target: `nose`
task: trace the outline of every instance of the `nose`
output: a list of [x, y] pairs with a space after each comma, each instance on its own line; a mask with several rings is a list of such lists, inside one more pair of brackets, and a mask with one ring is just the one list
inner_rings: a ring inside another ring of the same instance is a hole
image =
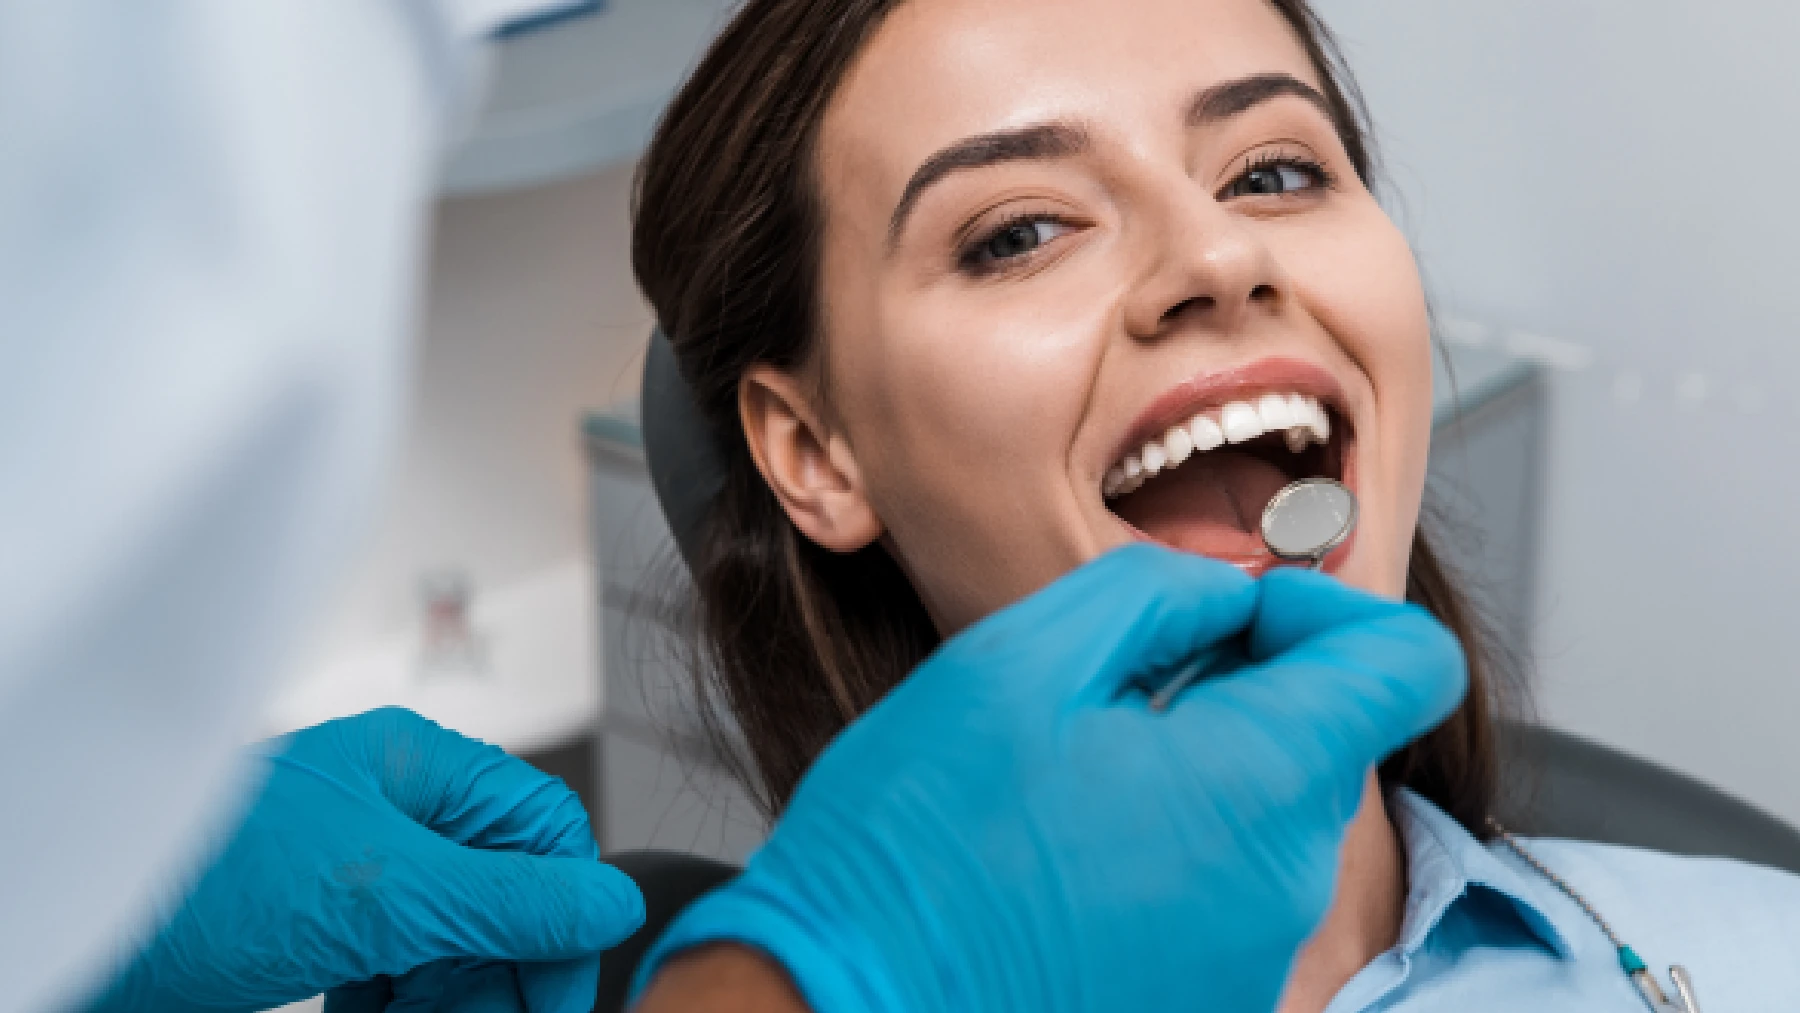
[[1183, 199], [1161, 204], [1142, 233], [1143, 266], [1125, 300], [1125, 324], [1129, 333], [1139, 340], [1154, 341], [1180, 329], [1198, 329], [1222, 338], [1236, 337], [1257, 314], [1274, 314], [1287, 297], [1288, 285], [1273, 254], [1256, 230], [1235, 219], [1223, 205], [1185, 180]]

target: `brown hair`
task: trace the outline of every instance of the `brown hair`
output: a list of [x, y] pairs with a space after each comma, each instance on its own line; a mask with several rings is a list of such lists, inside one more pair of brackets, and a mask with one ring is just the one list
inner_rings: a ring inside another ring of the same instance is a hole
[[[843, 556], [822, 549], [795, 530], [753, 463], [738, 414], [738, 381], [753, 363], [795, 368], [807, 361], [819, 338], [820, 210], [813, 155], [827, 103], [864, 45], [899, 0], [749, 0], [719, 36], [670, 105], [637, 172], [632, 263], [725, 462], [726, 477], [693, 560], [700, 653], [693, 667], [703, 714], [719, 730], [721, 704], [738, 725], [749, 764], [740, 773], [771, 815], [779, 811], [810, 764], [836, 734], [919, 664], [940, 640], [915, 590], [879, 544]], [[1413, 544], [1406, 593], [1458, 634], [1470, 659], [1471, 690], [1466, 701], [1441, 727], [1390, 759], [1382, 769], [1384, 784], [1411, 787], [1483, 837], [1498, 783], [1496, 698], [1513, 686], [1493, 659], [1492, 645], [1421, 527]], [[1362, 102], [1331, 36], [1304, 0], [1268, 0], [1293, 29], [1317, 70], [1338, 132], [1358, 175], [1369, 182], [1373, 163]]]

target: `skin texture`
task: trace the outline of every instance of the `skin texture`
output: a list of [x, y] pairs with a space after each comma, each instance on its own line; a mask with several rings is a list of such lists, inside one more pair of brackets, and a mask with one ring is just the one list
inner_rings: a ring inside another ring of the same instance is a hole
[[755, 951], [739, 946], [718, 945], [695, 948], [673, 959], [659, 975], [656, 982], [636, 1008], [637, 1013], [693, 1013], [698, 1010], [720, 1013], [804, 1013], [808, 1008], [781, 968]]
[[[1419, 275], [1407, 243], [1356, 176], [1326, 115], [1303, 98], [1283, 94], [1223, 120], [1195, 125], [1184, 116], [1196, 92], [1246, 76], [1279, 73], [1319, 86], [1304, 51], [1278, 14], [1259, 0], [911, 0], [878, 30], [832, 101], [819, 142], [818, 175], [824, 203], [823, 349], [799, 374], [759, 367], [740, 387], [741, 413], [759, 466], [799, 530], [825, 547], [847, 552], [880, 538], [906, 571], [945, 636], [1135, 536], [1102, 500], [1101, 481], [1140, 411], [1180, 380], [1278, 355], [1325, 368], [1343, 388], [1361, 517], [1355, 543], [1337, 576], [1380, 595], [1401, 596], [1423, 485], [1430, 424], [1430, 333]], [[1405, 879], [1396, 838], [1371, 775], [1365, 802], [1345, 844], [1336, 903], [1299, 960], [1281, 1008], [1288, 1013], [1322, 1010], [1344, 982], [1398, 937]], [[1040, 123], [1058, 123], [1086, 134], [1084, 152], [955, 172], [920, 193], [903, 230], [890, 237], [890, 222], [913, 171], [943, 147], [971, 136]], [[1333, 179], [1273, 195], [1231, 190], [1250, 165], [1271, 157], [1317, 161]], [[1048, 216], [1028, 226], [1038, 247], [974, 272], [967, 251], [1016, 214]], [[674, 964], [659, 983], [709, 973], [705, 958]]]

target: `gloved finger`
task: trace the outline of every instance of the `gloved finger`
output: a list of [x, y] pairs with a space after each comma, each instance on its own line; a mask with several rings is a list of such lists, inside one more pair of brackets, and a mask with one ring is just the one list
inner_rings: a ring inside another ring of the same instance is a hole
[[495, 747], [448, 730], [415, 713], [397, 708], [388, 708], [368, 714], [366, 726], [379, 754], [373, 758], [382, 794], [416, 822], [457, 843], [479, 848], [587, 858], [599, 856], [589, 819], [577, 796], [562, 782]]
[[[1175, 706], [1169, 715], [1175, 728], [1189, 721], [1205, 723], [1217, 707], [1191, 706], [1199, 694], [1282, 741], [1291, 753], [1305, 756], [1314, 768], [1329, 768], [1356, 775], [1440, 723], [1459, 703], [1467, 685], [1466, 665], [1458, 641], [1442, 624], [1416, 606], [1366, 599], [1379, 605], [1353, 620], [1343, 621], [1296, 641], [1283, 652], [1212, 681]], [[1204, 742], [1205, 728], [1193, 728], [1191, 733]]]
[[1467, 679], [1455, 638], [1421, 610], [1398, 606], [1393, 613], [1331, 629], [1276, 657], [1209, 680], [1180, 697], [1165, 715], [1160, 733], [1167, 748], [1187, 755], [1196, 767], [1216, 766], [1217, 758], [1206, 754], [1209, 744], [1221, 739], [1237, 743], [1237, 759], [1257, 771], [1257, 789], [1268, 804], [1326, 819], [1334, 833], [1343, 833], [1365, 794], [1368, 772], [1400, 747], [1439, 724], [1461, 698]]
[[518, 987], [528, 1013], [588, 1013], [593, 1007], [598, 989], [601, 955], [581, 959], [541, 964], [520, 965], [516, 968]]
[[[483, 973], [473, 974], [449, 995], [433, 1008], [442, 1013], [519, 1013], [539, 1013], [529, 1005], [519, 990], [515, 967], [503, 965], [491, 965], [483, 969]], [[595, 995], [590, 991], [581, 1007], [562, 1006], [554, 1013], [590, 1013]]]
[[385, 977], [378, 977], [369, 981], [348, 984], [331, 989], [326, 993], [322, 1013], [384, 1013], [393, 995], [391, 981]]
[[1461, 700], [1467, 681], [1466, 661], [1456, 637], [1434, 617], [1417, 606], [1371, 595], [1326, 575], [1295, 569], [1275, 571], [1263, 578], [1257, 612], [1248, 639], [1252, 658], [1283, 657], [1294, 663], [1313, 661], [1346, 667], [1364, 675], [1346, 688], [1365, 691], [1388, 703], [1389, 728], [1385, 733], [1364, 741], [1364, 751], [1372, 763], [1436, 726]]
[[1398, 602], [1373, 595], [1325, 574], [1296, 568], [1277, 568], [1259, 580], [1259, 597], [1247, 638], [1249, 654], [1253, 660], [1263, 660], [1288, 651], [1303, 641], [1333, 628], [1390, 613], [1405, 606]]
[[[528, 1008], [518, 989], [515, 967], [505, 963], [443, 961], [408, 975], [396, 983], [394, 1001], [388, 1008], [389, 1013], [526, 1013]], [[586, 1006], [576, 1013], [585, 1013], [591, 1009], [594, 996], [588, 995]]]
[[390, 880], [387, 907], [408, 924], [392, 934], [405, 944], [385, 956], [406, 970], [443, 958], [536, 962], [577, 961], [595, 957], [636, 931], [645, 919], [644, 901], [635, 883], [625, 874], [596, 860], [470, 849], [437, 840], [418, 864], [429, 875]]
[[1236, 568], [1217, 561], [1138, 542], [1109, 552], [1025, 599], [986, 618], [945, 645], [944, 655], [955, 654], [955, 679], [966, 680], [969, 672], [1031, 673], [1028, 699], [1111, 699], [1125, 684], [1173, 669], [1244, 629], [1254, 612], [1257, 585]]

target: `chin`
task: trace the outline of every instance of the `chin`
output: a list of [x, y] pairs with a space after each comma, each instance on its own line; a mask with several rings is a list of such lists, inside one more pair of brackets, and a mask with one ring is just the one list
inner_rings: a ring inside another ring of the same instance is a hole
[[1396, 544], [1391, 532], [1372, 530], [1367, 532], [1357, 552], [1336, 575], [1347, 584], [1380, 596], [1395, 599], [1404, 599], [1410, 554]]

